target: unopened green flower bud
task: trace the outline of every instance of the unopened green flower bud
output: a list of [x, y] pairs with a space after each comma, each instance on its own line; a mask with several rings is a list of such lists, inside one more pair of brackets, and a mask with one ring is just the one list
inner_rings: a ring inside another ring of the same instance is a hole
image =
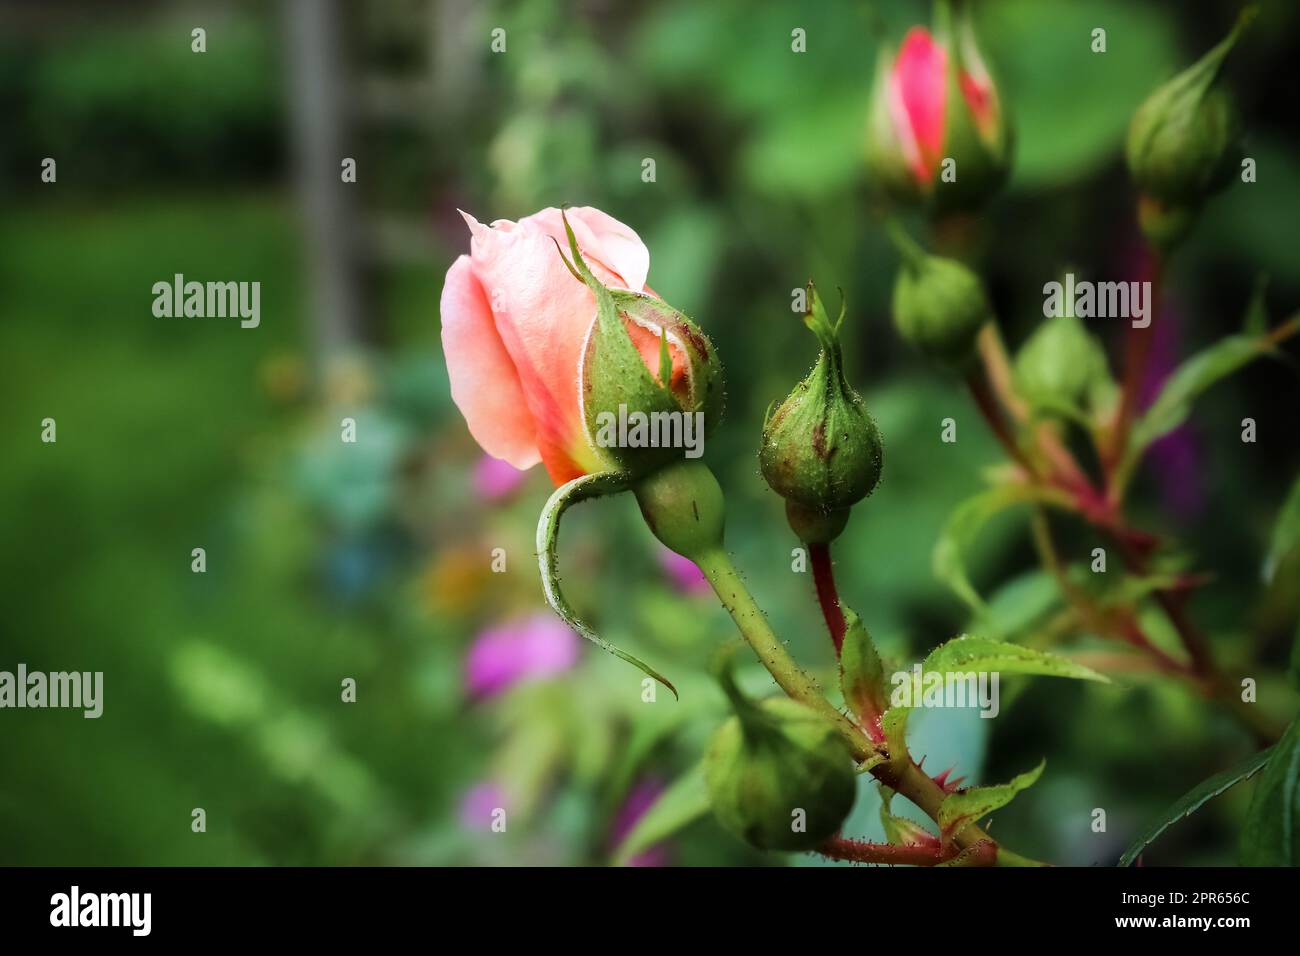
[[855, 771], [848, 745], [829, 721], [805, 705], [788, 698], [772, 698], [757, 704], [740, 694], [728, 672], [722, 680], [736, 712], [715, 734], [705, 757], [705, 781], [713, 811], [723, 827], [760, 850], [804, 851], [813, 849], [837, 832], [854, 805], [856, 793]]
[[[836, 515], [871, 494], [880, 478], [883, 454], [879, 432], [860, 395], [845, 381], [838, 331], [844, 317], [844, 308], [833, 325], [812, 283], [808, 283], [805, 323], [821, 343], [821, 351], [813, 369], [765, 420], [759, 454], [760, 471], [770, 487], [789, 502], [802, 506], [798, 513], [812, 512], [808, 517]], [[825, 535], [836, 522], [841, 531], [846, 515], [819, 524], [821, 530], [810, 533]]]
[[1138, 108], [1130, 124], [1126, 147], [1128, 168], [1142, 196], [1156, 202], [1141, 218], [1144, 231], [1153, 242], [1166, 248], [1183, 236], [1203, 201], [1228, 183], [1240, 160], [1241, 117], [1234, 99], [1219, 83], [1224, 61], [1258, 8], [1244, 9], [1231, 33], [1194, 64], [1155, 90]]
[[926, 356], [949, 366], [961, 367], [973, 356], [978, 334], [992, 313], [982, 284], [974, 272], [957, 260], [929, 255], [896, 225], [891, 228], [891, 233], [904, 258], [894, 289], [892, 302], [894, 323], [901, 336]]
[[1032, 406], [1046, 411], [1084, 407], [1096, 390], [1111, 384], [1105, 352], [1099, 341], [1087, 331], [1071, 309], [1064, 314], [1049, 318], [1041, 324], [1022, 346], [1016, 356], [1014, 366], [1014, 380], [1018, 392]]

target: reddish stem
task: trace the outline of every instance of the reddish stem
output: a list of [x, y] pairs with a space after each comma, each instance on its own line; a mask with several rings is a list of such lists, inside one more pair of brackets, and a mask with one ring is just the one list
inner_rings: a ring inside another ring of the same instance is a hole
[[[1214, 668], [1210, 656], [1207, 643], [1186, 613], [1182, 596], [1163, 589], [1153, 591], [1153, 596], [1178, 634], [1191, 659], [1192, 669], [1195, 674], [1203, 678], [1211, 678], [1214, 674]], [[1133, 546], [1131, 539], [1117, 533], [1116, 538], [1124, 563], [1131, 573], [1143, 577], [1147, 572], [1147, 562], [1144, 554]]]
[[1121, 459], [1127, 445], [1129, 431], [1136, 413], [1151, 343], [1154, 336], [1153, 323], [1159, 316], [1163, 274], [1163, 262], [1159, 252], [1152, 255], [1150, 320], [1145, 328], [1139, 328], [1130, 324], [1126, 331], [1124, 357], [1124, 373], [1119, 406], [1105, 464], [1108, 486], [1112, 480], [1114, 469]]
[[1030, 475], [1035, 474], [1035, 470], [1024, 456], [999, 408], [995, 397], [983, 372], [976, 370], [967, 375], [967, 383], [972, 396], [979, 410], [997, 439], [1011, 458], [1015, 461]]
[[838, 658], [841, 652], [846, 626], [845, 619], [837, 593], [828, 542], [809, 545], [815, 586], [819, 603]]
[[946, 856], [937, 839], [933, 844], [918, 844], [900, 845], [875, 843], [836, 836], [828, 840], [817, 848], [818, 853], [833, 859], [864, 863], [924, 866], [932, 866], [944, 861]]

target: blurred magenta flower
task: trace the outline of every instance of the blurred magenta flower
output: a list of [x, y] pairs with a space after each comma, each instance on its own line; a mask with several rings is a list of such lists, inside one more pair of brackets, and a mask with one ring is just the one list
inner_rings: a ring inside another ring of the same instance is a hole
[[544, 678], [564, 672], [576, 664], [579, 654], [579, 638], [567, 625], [549, 613], [540, 613], [528, 617], [494, 625], [481, 632], [475, 639], [467, 655], [464, 670], [464, 687], [471, 697], [482, 698], [497, 694], [522, 681]]
[[506, 499], [526, 480], [527, 472], [516, 468], [507, 462], [484, 453], [475, 465], [472, 478], [475, 492], [483, 501], [496, 502]]
[[499, 809], [506, 809], [504, 789], [498, 784], [490, 779], [475, 784], [463, 794], [460, 801], [458, 817], [462, 825], [468, 829], [487, 830], [491, 827], [494, 812]]
[[[658, 799], [664, 790], [662, 782], [655, 778], [645, 778], [634, 785], [615, 814], [611, 828], [610, 837], [611, 846], [617, 846]], [[658, 844], [629, 859], [627, 866], [651, 867], [668, 866], [671, 856], [666, 844]]]
[[659, 553], [659, 564], [664, 573], [675, 588], [683, 594], [696, 595], [711, 593], [712, 589], [707, 580], [696, 564], [689, 559], [666, 548], [662, 548]]
[[[1148, 466], [1160, 489], [1160, 496], [1170, 514], [1185, 523], [1194, 520], [1202, 510], [1206, 499], [1203, 478], [1204, 470], [1200, 445], [1190, 424], [1186, 422], [1152, 444], [1147, 457]], [[1184, 315], [1173, 297], [1167, 296], [1159, 304], [1160, 314], [1150, 330], [1152, 337], [1146, 370], [1139, 391], [1139, 406], [1145, 410], [1156, 398], [1179, 363]]]

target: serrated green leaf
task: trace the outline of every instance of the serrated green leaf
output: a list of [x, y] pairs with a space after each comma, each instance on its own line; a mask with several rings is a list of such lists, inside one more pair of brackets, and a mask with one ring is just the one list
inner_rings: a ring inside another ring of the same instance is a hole
[[1300, 543], [1300, 476], [1293, 485], [1274, 525], [1269, 551], [1265, 561], [1263, 573], [1265, 580], [1271, 582], [1279, 566]]
[[1190, 815], [1210, 800], [1255, 774], [1267, 763], [1273, 749], [1272, 747], [1251, 756], [1237, 765], [1203, 781], [1179, 799], [1162, 815], [1158, 821], [1149, 827], [1129, 846], [1118, 862], [1119, 867], [1130, 867], [1140, 854], [1169, 827]]
[[875, 767], [883, 763], [887, 759], [885, 755], [876, 751], [856, 765], [855, 772], [859, 774], [867, 773]]
[[1109, 683], [1109, 678], [1085, 666], [1055, 654], [973, 635], [961, 635], [934, 649], [921, 665], [923, 673], [935, 671], [942, 673], [991, 672], [1063, 677]]
[[1242, 864], [1252, 866], [1300, 866], [1300, 719], [1296, 719], [1273, 749], [1255, 791], [1247, 817], [1242, 840]]
[[936, 577], [948, 586], [977, 613], [983, 612], [987, 606], [970, 581], [965, 568], [964, 552], [968, 550], [982, 526], [997, 513], [1015, 504], [1037, 501], [1056, 501], [1062, 496], [1058, 493], [1022, 483], [1008, 483], [989, 489], [963, 501], [953, 512], [936, 542], [932, 557], [932, 570]]
[[977, 822], [988, 814], [1009, 804], [1015, 796], [1035, 783], [1045, 767], [1045, 759], [1034, 769], [1018, 775], [1006, 784], [965, 789], [948, 795], [940, 805], [937, 818], [945, 842], [949, 842], [968, 826]]
[[613, 859], [614, 865], [621, 865], [704, 816], [710, 810], [702, 761], [671, 784], [639, 819], [614, 851]]
[[841, 686], [844, 700], [861, 723], [878, 718], [885, 710], [885, 699], [883, 667], [873, 642], [859, 616], [851, 608], [843, 607], [846, 627], [841, 654]]
[[[1048, 676], [1109, 682], [1109, 678], [1083, 665], [1051, 653], [976, 636], [962, 635], [934, 649], [921, 664], [922, 679], [928, 673], [950, 674], [996, 671], [1002, 673]], [[880, 724], [891, 760], [906, 759], [907, 751], [905, 737], [908, 718], [916, 703], [913, 699], [907, 706], [895, 705], [884, 712]]]

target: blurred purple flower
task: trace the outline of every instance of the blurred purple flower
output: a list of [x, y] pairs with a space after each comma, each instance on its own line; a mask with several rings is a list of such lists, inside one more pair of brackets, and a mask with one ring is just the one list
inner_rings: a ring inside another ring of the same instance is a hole
[[475, 465], [473, 472], [473, 484], [476, 494], [482, 499], [489, 502], [497, 502], [509, 497], [526, 480], [527, 472], [517, 469], [505, 461], [483, 454]]
[[580, 641], [578, 635], [551, 613], [539, 613], [528, 617], [494, 625], [481, 632], [475, 639], [467, 654], [464, 669], [464, 686], [471, 697], [484, 698], [501, 692], [521, 681], [544, 678], [561, 673], [574, 666], [579, 657]]
[[[634, 785], [615, 814], [611, 827], [610, 844], [616, 847], [628, 835], [636, 824], [658, 799], [665, 789], [661, 781], [655, 778], [645, 778]], [[628, 860], [628, 865], [638, 867], [656, 867], [667, 866], [670, 861], [670, 853], [666, 844], [656, 844]]]
[[[1190, 426], [1185, 423], [1151, 445], [1147, 459], [1152, 474], [1160, 490], [1160, 498], [1172, 515], [1183, 522], [1190, 522], [1200, 514], [1205, 503], [1200, 444]], [[1146, 370], [1138, 392], [1138, 407], [1146, 410], [1154, 401], [1179, 363], [1184, 315], [1177, 301], [1166, 293], [1150, 330], [1153, 337], [1148, 354]]]
[[701, 571], [691, 560], [663, 547], [659, 554], [659, 565], [672, 584], [679, 592], [689, 595], [696, 595], [710, 593], [711, 587]]
[[468, 829], [481, 830], [489, 830], [493, 821], [493, 813], [498, 809], [505, 809], [505, 793], [497, 783], [487, 780], [475, 784], [463, 794], [459, 806], [458, 816], [461, 824]]

